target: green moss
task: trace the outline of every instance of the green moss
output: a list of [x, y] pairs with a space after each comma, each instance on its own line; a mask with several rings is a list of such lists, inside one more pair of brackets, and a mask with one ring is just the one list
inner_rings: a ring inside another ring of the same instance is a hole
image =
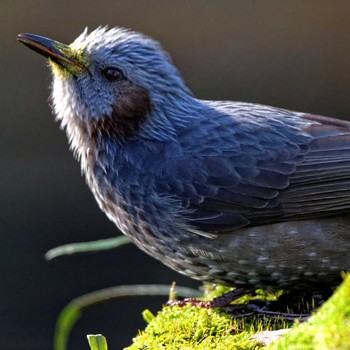
[[128, 350], [155, 349], [216, 349], [220, 350], [237, 349], [258, 349], [257, 342], [252, 342], [248, 339], [252, 333], [247, 330], [241, 330], [245, 327], [239, 321], [233, 320], [230, 315], [211, 309], [200, 308], [188, 305], [184, 307], [164, 307], [162, 311], [150, 322], [145, 331], [141, 332], [134, 340], [134, 344], [127, 348]]
[[304, 350], [312, 350], [316, 349], [325, 350], [346, 350], [350, 349], [350, 274], [348, 274], [342, 285], [314, 316], [312, 316], [308, 322], [299, 325], [291, 330], [291, 332], [269, 347], [269, 350], [295, 350], [299, 349]]
[[[204, 350], [208, 349], [229, 350], [233, 349], [242, 350], [258, 349], [262, 348], [272, 350], [296, 349], [304, 350], [319, 349], [323, 350], [340, 349], [350, 349], [350, 273], [337, 291], [309, 321], [301, 324], [296, 323], [291, 332], [284, 336], [268, 348], [251, 339], [252, 334], [265, 330], [287, 328], [287, 323], [282, 320], [275, 320], [264, 318], [234, 318], [229, 314], [218, 310], [195, 307], [188, 305], [184, 307], [165, 307], [155, 317], [148, 309], [144, 314], [149, 323], [145, 330], [140, 332], [138, 336], [133, 339], [133, 344], [127, 350], [169, 349]], [[261, 293], [260, 297], [266, 297], [265, 293]]]
[[[127, 348], [128, 350], [169, 349], [189, 349], [200, 350], [209, 349], [228, 350], [232, 349], [242, 350], [259, 349], [262, 347], [257, 341], [250, 339], [252, 335], [259, 331], [279, 328], [288, 326], [283, 320], [273, 320], [266, 318], [261, 318], [255, 317], [248, 323], [245, 318], [233, 318], [231, 314], [215, 309], [210, 309], [188, 305], [181, 307], [177, 306], [169, 307], [165, 307], [155, 317], [148, 309], [143, 312], [144, 319], [149, 323], [145, 331], [141, 331], [137, 337], [133, 339], [134, 344]], [[213, 291], [206, 289], [205, 298], [208, 298], [208, 293], [212, 296]], [[227, 292], [228, 290], [224, 286], [220, 291]], [[259, 295], [260, 299], [266, 296]], [[247, 299], [246, 295], [243, 299]]]
[[[261, 300], [261, 301], [265, 300], [272, 301], [277, 300], [280, 295], [282, 295], [283, 291], [279, 290], [274, 293], [271, 293], [261, 289], [254, 290], [254, 295], [247, 294], [236, 300], [236, 303], [242, 303], [257, 300]], [[211, 284], [206, 284], [206, 282], [203, 286], [204, 294], [201, 299], [209, 301], [215, 298], [223, 295], [233, 290], [235, 288], [230, 287]]]

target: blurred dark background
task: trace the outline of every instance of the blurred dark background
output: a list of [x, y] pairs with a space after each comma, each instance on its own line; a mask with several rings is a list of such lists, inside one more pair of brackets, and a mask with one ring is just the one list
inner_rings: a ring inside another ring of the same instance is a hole
[[[43, 58], [16, 42], [16, 34], [23, 32], [35, 33], [69, 43], [87, 26], [92, 29], [101, 24], [126, 27], [143, 32], [160, 41], [170, 53], [191, 89], [199, 98], [249, 101], [342, 118], [350, 118], [350, 2], [321, 0], [313, 1], [203, 1], [90, 1], [78, 2], [62, 0], [56, 2], [43, 0], [32, 1], [0, 0], [1, 63], [0, 68], [1, 109], [0, 148], [1, 165], [0, 190], [1, 244], [0, 267], [0, 348], [5, 350], [22, 349], [51, 349], [55, 320], [60, 310], [73, 298], [97, 289], [115, 285], [143, 283], [170, 283], [174, 280], [180, 285], [195, 286], [199, 284], [169, 270], [131, 245], [113, 251], [64, 257], [48, 262], [44, 260], [44, 252], [61, 244], [111, 237], [118, 231], [99, 210], [80, 174], [79, 166], [68, 150], [66, 138], [55, 123], [48, 105], [50, 75]], [[143, 309], [149, 308], [156, 313], [166, 298], [132, 298], [93, 307], [83, 314], [73, 331], [70, 342], [70, 349], [88, 349], [85, 334], [100, 332], [107, 336], [111, 349], [120, 349], [129, 344], [139, 328], [146, 326], [140, 315]]]

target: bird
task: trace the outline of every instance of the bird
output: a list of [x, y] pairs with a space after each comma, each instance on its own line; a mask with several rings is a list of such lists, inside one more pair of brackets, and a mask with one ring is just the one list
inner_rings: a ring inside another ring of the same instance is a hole
[[269, 290], [314, 290], [338, 285], [342, 280], [341, 271], [350, 271], [350, 122], [339, 119], [246, 102], [204, 100], [194, 97], [169, 55], [158, 42], [143, 34], [120, 27], [110, 28], [101, 26], [91, 32], [87, 29], [69, 45], [37, 35], [25, 33], [17, 35], [19, 41], [47, 58], [52, 75], [51, 102], [55, 118], [67, 135], [70, 148], [81, 165], [82, 173], [100, 208], [115, 225], [139, 248], [172, 269], [193, 279], [240, 288], [263, 288]]

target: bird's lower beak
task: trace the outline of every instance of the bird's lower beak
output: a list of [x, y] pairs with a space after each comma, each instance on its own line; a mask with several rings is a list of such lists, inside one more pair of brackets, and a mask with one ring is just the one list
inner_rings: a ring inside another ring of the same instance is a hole
[[59, 42], [37, 35], [25, 33], [18, 35], [17, 39], [25, 45], [56, 63], [69, 71], [78, 69], [85, 70], [86, 68], [79, 58], [76, 52], [74, 51], [68, 46]]

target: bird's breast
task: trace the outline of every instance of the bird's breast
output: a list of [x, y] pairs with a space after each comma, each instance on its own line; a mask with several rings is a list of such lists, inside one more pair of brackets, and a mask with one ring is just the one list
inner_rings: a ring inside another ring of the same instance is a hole
[[[170, 247], [166, 240], [167, 235], [172, 236], [163, 224], [170, 218], [172, 210], [170, 207], [172, 203], [166, 202], [165, 198], [160, 198], [153, 192], [151, 183], [144, 179], [146, 175], [137, 171], [137, 169], [128, 168], [125, 164], [125, 159], [108, 156], [101, 150], [97, 150], [93, 148], [89, 148], [85, 153], [84, 157], [81, 161], [86, 180], [100, 208], [107, 216], [118, 227], [121, 232], [127, 236], [140, 248], [149, 254], [159, 259], [168, 253]], [[163, 226], [164, 229], [159, 229]]]

